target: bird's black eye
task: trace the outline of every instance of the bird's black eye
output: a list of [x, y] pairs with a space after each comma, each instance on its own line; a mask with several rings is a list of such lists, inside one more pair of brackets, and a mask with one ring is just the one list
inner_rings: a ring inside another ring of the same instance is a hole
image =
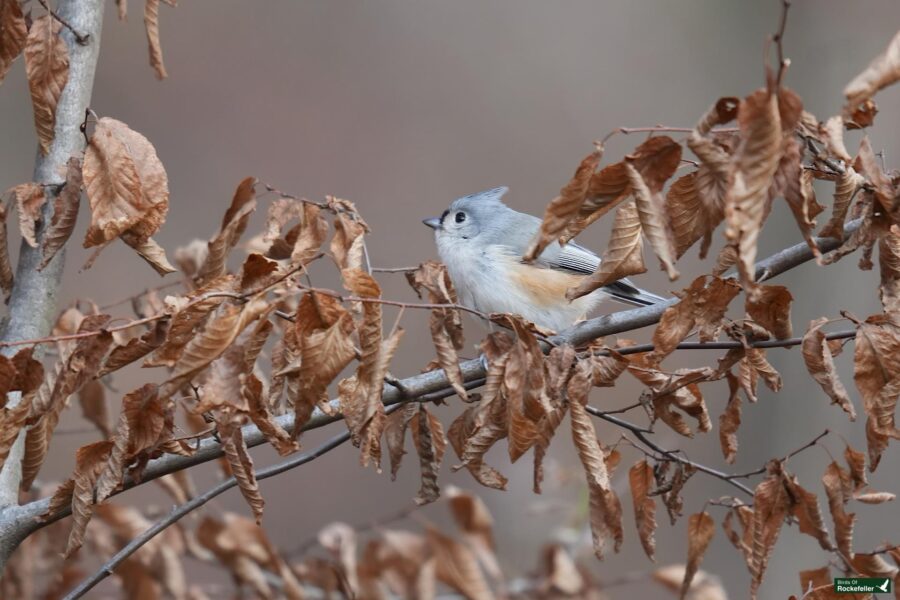
[[455, 220], [457, 223], [461, 223], [465, 221], [466, 217], [466, 214], [462, 212], [457, 212], [455, 215]]

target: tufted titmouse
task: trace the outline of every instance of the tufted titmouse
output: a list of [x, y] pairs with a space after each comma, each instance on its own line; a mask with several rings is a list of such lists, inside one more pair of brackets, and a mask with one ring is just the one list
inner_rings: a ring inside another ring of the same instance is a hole
[[665, 299], [640, 289], [624, 279], [570, 302], [566, 297], [566, 290], [577, 285], [583, 277], [594, 272], [601, 260], [592, 252], [572, 242], [562, 246], [555, 242], [546, 248], [534, 263], [526, 264], [520, 259], [542, 223], [539, 218], [510, 209], [500, 200], [509, 188], [500, 187], [456, 199], [440, 217], [426, 219], [422, 222], [433, 229], [440, 258], [446, 266], [462, 304], [486, 313], [497, 312], [516, 313], [540, 326], [559, 331], [565, 329], [594, 309], [607, 296], [632, 305], [645, 306], [661, 302]]

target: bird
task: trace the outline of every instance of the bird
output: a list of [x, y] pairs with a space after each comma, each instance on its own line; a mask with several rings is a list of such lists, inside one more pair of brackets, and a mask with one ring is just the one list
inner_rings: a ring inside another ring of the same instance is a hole
[[540, 228], [541, 220], [534, 216], [514, 210], [502, 201], [509, 188], [502, 186], [461, 197], [453, 201], [441, 216], [424, 219], [423, 223], [432, 229], [440, 259], [445, 266], [462, 305], [483, 313], [515, 313], [541, 327], [559, 332], [568, 328], [594, 310], [607, 297], [633, 306], [649, 306], [667, 300], [639, 288], [625, 278], [571, 301], [566, 298], [566, 291], [578, 285], [583, 278], [595, 272], [601, 259], [588, 249], [572, 242], [562, 245], [553, 241], [532, 264], [524, 262], [521, 257]]

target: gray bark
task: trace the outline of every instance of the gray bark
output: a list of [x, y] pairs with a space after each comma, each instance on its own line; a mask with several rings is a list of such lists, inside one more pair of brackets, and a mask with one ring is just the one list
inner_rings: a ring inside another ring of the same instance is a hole
[[[59, 0], [56, 13], [82, 36], [88, 36], [85, 44], [79, 44], [70, 30], [64, 26], [60, 32], [69, 50], [69, 76], [57, 107], [54, 141], [47, 156], [37, 155], [33, 181], [50, 186], [45, 188], [44, 224], [49, 223], [54, 197], [65, 178], [66, 164], [70, 157], [81, 153], [85, 146], [80, 127], [90, 102], [99, 51], [104, 4], [103, 0]], [[43, 271], [36, 270], [41, 262], [41, 247], [33, 248], [23, 241], [9, 305], [9, 318], [2, 334], [3, 342], [43, 337], [49, 334], [57, 308], [57, 299], [64, 263], [64, 250], [60, 251]], [[0, 475], [0, 570], [25, 535], [17, 516], [22, 509], [17, 506], [24, 444], [24, 430], [13, 446]], [[15, 406], [20, 400], [17, 394], [11, 394], [7, 406]], [[2, 350], [5, 355], [14, 354], [21, 347], [7, 347]]]

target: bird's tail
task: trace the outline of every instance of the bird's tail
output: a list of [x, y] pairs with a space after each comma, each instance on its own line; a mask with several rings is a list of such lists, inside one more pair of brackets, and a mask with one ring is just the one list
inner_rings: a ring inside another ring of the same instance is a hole
[[646, 291], [635, 286], [627, 279], [622, 279], [603, 288], [611, 297], [621, 302], [635, 306], [649, 306], [668, 301], [668, 299]]

